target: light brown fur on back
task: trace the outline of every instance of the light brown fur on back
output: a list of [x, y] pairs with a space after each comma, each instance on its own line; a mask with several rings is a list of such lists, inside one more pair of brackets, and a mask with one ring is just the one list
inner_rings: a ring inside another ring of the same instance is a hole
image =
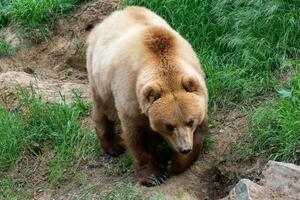
[[164, 90], [170, 90], [174, 91], [178, 86], [180, 81], [179, 78], [180, 72], [176, 63], [177, 52], [176, 51], [177, 39], [175, 35], [169, 30], [164, 27], [160, 26], [148, 26], [144, 32], [144, 37], [143, 35], [144, 44], [148, 54], [150, 54], [149, 58], [151, 59], [153, 63], [152, 66], [154, 71], [156, 72], [162, 83], [161, 87], [165, 87]]

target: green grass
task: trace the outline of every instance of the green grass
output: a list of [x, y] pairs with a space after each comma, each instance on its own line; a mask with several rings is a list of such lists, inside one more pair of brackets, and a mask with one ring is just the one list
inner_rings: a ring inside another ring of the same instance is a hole
[[287, 81], [286, 85], [279, 87], [277, 97], [271, 102], [269, 104], [258, 109], [251, 120], [251, 133], [250, 138], [254, 143], [251, 149], [252, 150], [251, 154], [258, 153], [265, 155], [270, 159], [281, 161], [290, 162], [300, 164], [300, 131], [299, 133], [300, 127], [300, 70], [298, 70], [295, 75], [290, 78]]
[[3, 56], [9, 55], [18, 50], [20, 48], [17, 46], [13, 46], [4, 40], [3, 41], [0, 37], [0, 59]]
[[163, 195], [159, 193], [155, 193], [155, 194], [149, 196], [149, 195], [144, 194], [136, 189], [135, 187], [130, 184], [119, 187], [117, 187], [112, 190], [105, 195], [104, 200], [113, 200], [117, 199], [124, 200], [137, 200], [141, 199], [148, 200], [166, 200], [166, 199]]
[[22, 184], [20, 180], [15, 178], [16, 177], [10, 177], [5, 173], [1, 172], [0, 175], [1, 179], [0, 184], [0, 199], [8, 199], [12, 200], [23, 199], [30, 199], [30, 193], [31, 193], [30, 189], [24, 189], [22, 188]]
[[[74, 93], [74, 103], [70, 105], [63, 103], [46, 103], [42, 101], [40, 97], [35, 94], [34, 90], [30, 91], [19, 88], [20, 93], [20, 97], [16, 108], [9, 111], [1, 105], [0, 108], [0, 170], [7, 181], [0, 184], [6, 184], [7, 188], [19, 188], [15, 186], [15, 180], [11, 180], [9, 175], [19, 163], [29, 158], [37, 160], [42, 157], [44, 153], [52, 155], [47, 159], [47, 165], [48, 183], [53, 186], [57, 185], [72, 176], [77, 175], [77, 169], [81, 161], [86, 160], [94, 160], [99, 154], [99, 149], [96, 140], [95, 134], [89, 134], [80, 121], [83, 117], [90, 113], [90, 106], [83, 102], [77, 93]], [[0, 190], [0, 195], [6, 187], [2, 186]], [[25, 164], [22, 174], [29, 166]]]
[[52, 29], [55, 22], [58, 19], [66, 16], [66, 13], [85, 0], [0, 0], [0, 27], [5, 26], [9, 24], [13, 25], [17, 25], [27, 37], [35, 41], [45, 40], [48, 36], [50, 30]]
[[114, 176], [117, 175], [117, 176], [124, 175], [128, 174], [132, 168], [133, 162], [131, 158], [128, 154], [123, 154], [117, 161], [110, 164], [106, 166], [105, 167], [105, 171], [109, 176], [114, 175]]
[[116, 188], [111, 191], [105, 196], [104, 200], [113, 200], [117, 199], [128, 200], [134, 200], [138, 199], [139, 195], [139, 192], [131, 185], [127, 185], [122, 187]]
[[192, 44], [200, 59], [207, 75], [207, 83], [210, 95], [210, 102], [211, 106], [227, 106], [242, 101], [254, 101], [258, 95], [271, 91], [276, 81], [276, 76], [283, 68], [287, 67], [287, 62], [291, 59], [295, 59], [299, 58], [300, 37], [300, 10], [299, 1], [266, 1], [258, 0], [254, 1], [240, 0], [167, 0], [164, 1], [156, 0], [149, 1], [145, 0], [124, 0], [122, 7], [129, 5], [135, 5], [146, 6], [163, 17]]
[[7, 13], [7, 9], [9, 5], [11, 2], [11, 0], [0, 0], [0, 28], [1, 28], [7, 25], [9, 21], [8, 18]]

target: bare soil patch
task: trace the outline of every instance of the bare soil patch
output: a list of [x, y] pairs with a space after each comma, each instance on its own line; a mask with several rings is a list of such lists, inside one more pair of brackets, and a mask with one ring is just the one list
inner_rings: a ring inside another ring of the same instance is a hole
[[[68, 18], [59, 20], [48, 41], [43, 42], [39, 44], [32, 44], [28, 47], [21, 50], [16, 54], [10, 57], [2, 58], [0, 65], [0, 72], [12, 71], [23, 71], [35, 73], [41, 78], [47, 79], [49, 78], [53, 78], [61, 80], [74, 80], [87, 83], [87, 80], [85, 70], [85, 43], [87, 34], [94, 25], [101, 21], [109, 14], [116, 9], [121, 0], [112, 0], [108, 1], [104, 0], [96, 0], [88, 3], [80, 7]], [[11, 30], [8, 34], [12, 34]]]

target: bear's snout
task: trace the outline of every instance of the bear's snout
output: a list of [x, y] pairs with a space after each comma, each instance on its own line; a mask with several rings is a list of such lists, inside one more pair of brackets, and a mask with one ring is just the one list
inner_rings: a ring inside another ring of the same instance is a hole
[[177, 142], [178, 140], [177, 147], [178, 151], [182, 154], [189, 154], [187, 153], [191, 152], [193, 144], [193, 135], [191, 130], [186, 128], [179, 127], [177, 131]]
[[181, 148], [180, 150], [180, 153], [185, 154], [189, 154], [187, 153], [191, 152], [191, 148], [189, 147], [185, 148]]

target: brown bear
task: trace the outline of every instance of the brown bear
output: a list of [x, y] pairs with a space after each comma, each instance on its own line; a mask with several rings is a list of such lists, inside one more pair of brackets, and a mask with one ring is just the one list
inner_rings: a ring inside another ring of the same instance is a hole
[[[208, 130], [207, 117], [208, 95], [204, 75], [197, 57], [190, 44], [179, 34], [170, 27], [166, 21], [146, 8], [140, 7], [128, 7], [121, 11], [116, 11], [93, 29], [88, 38], [87, 61], [87, 68], [93, 100], [93, 119], [97, 135], [104, 152], [112, 156], [117, 156], [124, 152], [123, 142], [133, 159], [136, 173], [140, 184], [149, 186], [153, 184], [153, 177], [158, 180], [155, 184], [160, 183], [166, 178], [162, 172], [167, 168], [160, 168], [159, 159], [162, 153], [160, 148], [165, 145], [171, 147], [172, 151], [169, 158], [172, 164], [168, 167], [170, 173], [178, 173], [184, 171], [197, 159], [203, 143], [204, 135]], [[117, 134], [114, 129], [114, 122], [119, 120], [121, 124], [122, 134]]]

